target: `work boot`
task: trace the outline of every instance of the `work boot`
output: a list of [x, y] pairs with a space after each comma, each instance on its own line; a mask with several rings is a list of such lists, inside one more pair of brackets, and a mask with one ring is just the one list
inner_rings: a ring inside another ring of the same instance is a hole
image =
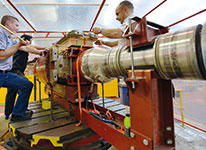
[[21, 121], [30, 120], [31, 118], [30, 114], [27, 114], [23, 116], [17, 115], [12, 114], [12, 116], [10, 120], [10, 121], [14, 122]]
[[9, 115], [5, 115], [5, 119], [8, 120], [9, 119]]
[[26, 110], [26, 114], [28, 114], [31, 118], [33, 114], [33, 111], [28, 109]]

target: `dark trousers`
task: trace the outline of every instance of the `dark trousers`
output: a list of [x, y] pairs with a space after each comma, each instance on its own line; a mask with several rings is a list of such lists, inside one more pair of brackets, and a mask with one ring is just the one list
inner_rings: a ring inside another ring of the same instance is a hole
[[[16, 79], [13, 80], [16, 84], [16, 87], [14, 88], [8, 88], [7, 95], [6, 94], [5, 111], [5, 115], [8, 116], [13, 112], [13, 113], [17, 114], [22, 115], [24, 114], [26, 109], [28, 105], [28, 101], [33, 85], [24, 75], [23, 73], [19, 71], [15, 71], [15, 75], [16, 73], [20, 78], [19, 79], [15, 77]], [[20, 89], [22, 88], [18, 83], [19, 82], [21, 82], [22, 86], [24, 86], [23, 88], [26, 88], [24, 92], [22, 94], [21, 90], [19, 94], [20, 96], [18, 99], [21, 99], [18, 101], [17, 99], [16, 107], [15, 105], [15, 110], [13, 110], [16, 97], [17, 94], [19, 90]], [[26, 91], [26, 97], [22, 96], [25, 97], [22, 99], [20, 98], [25, 91]], [[4, 87], [8, 87], [10, 86], [6, 86]], [[19, 85], [20, 87], [19, 89], [18, 87]], [[9, 79], [11, 80], [13, 79]]]

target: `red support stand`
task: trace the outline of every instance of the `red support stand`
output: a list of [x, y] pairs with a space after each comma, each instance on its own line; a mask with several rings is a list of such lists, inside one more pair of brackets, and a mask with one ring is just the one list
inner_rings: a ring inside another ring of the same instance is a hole
[[[135, 70], [135, 79], [131, 79], [131, 70], [129, 73], [129, 77], [126, 81], [129, 88], [130, 105], [131, 131], [131, 136], [139, 135], [144, 138], [142, 143], [145, 147], [152, 146], [152, 150], [171, 150], [175, 149], [174, 129], [173, 114], [173, 106], [171, 80], [164, 80], [159, 78], [156, 73], [152, 70]], [[132, 89], [131, 82], [135, 82], [135, 89]], [[139, 149], [137, 146], [135, 149]]]

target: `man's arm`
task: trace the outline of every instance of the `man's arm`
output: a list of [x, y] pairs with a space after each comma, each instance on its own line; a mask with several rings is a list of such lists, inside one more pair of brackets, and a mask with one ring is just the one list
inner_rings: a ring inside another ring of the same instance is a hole
[[[21, 50], [29, 53], [43, 55], [44, 53], [45, 52], [50, 51], [48, 50], [50, 49], [46, 48], [36, 45], [29, 45], [27, 46], [23, 46], [19, 48]], [[42, 50], [44, 51], [39, 51]]]
[[106, 37], [111, 38], [122, 38], [122, 34], [123, 34], [122, 30], [119, 28], [112, 29], [108, 29], [96, 27], [95, 28], [94, 26], [93, 31], [95, 34], [99, 34], [100, 33]]
[[24, 41], [19, 41], [18, 43], [11, 47], [4, 50], [2, 49], [0, 49], [0, 61], [2, 61], [8, 58], [18, 51], [19, 48], [24, 45], [27, 45], [30, 44], [26, 41], [22, 42]]
[[36, 54], [40, 55], [41, 51], [40, 51], [31, 45], [27, 45], [29, 46], [23, 46], [18, 49], [29, 53]]
[[111, 47], [117, 46], [118, 45], [118, 41], [106, 41], [98, 40], [94, 43], [97, 45], [105, 45]]
[[48, 49], [39, 45], [30, 45], [39, 50], [43, 50]]
[[118, 41], [103, 41], [103, 44], [108, 46], [113, 47], [118, 45]]

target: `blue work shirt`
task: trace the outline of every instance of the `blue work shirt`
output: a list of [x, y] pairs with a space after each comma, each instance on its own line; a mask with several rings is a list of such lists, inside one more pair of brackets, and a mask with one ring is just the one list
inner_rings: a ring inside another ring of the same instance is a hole
[[[8, 32], [1, 28], [0, 29], [0, 50], [4, 50], [13, 46], [17, 43], [17, 41], [13, 39], [12, 38], [8, 33]], [[11, 56], [5, 60], [1, 61], [0, 62], [0, 70], [11, 70], [12, 68], [13, 60], [13, 56]]]

